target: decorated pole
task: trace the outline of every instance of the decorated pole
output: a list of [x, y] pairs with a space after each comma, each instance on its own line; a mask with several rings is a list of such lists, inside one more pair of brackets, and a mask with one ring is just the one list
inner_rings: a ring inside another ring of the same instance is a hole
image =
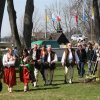
[[45, 9], [45, 40], [47, 37], [47, 9]]

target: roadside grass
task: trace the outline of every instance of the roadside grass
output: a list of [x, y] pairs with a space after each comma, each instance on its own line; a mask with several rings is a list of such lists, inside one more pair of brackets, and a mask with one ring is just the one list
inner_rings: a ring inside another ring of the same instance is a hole
[[[18, 77], [17, 79], [17, 84], [13, 89], [13, 93], [8, 93], [7, 88], [7, 87], [4, 83], [3, 85], [3, 89], [1, 93], [0, 94], [0, 100], [100, 100], [100, 84], [98, 83], [84, 83], [84, 78], [80, 79], [77, 74], [77, 69], [75, 66], [74, 75], [73, 84], [64, 84], [64, 69], [61, 65], [59, 62], [57, 65], [57, 67], [55, 71], [53, 85], [51, 86], [44, 86], [44, 82], [43, 81], [40, 73], [39, 72], [38, 87], [33, 87], [31, 83], [29, 85], [30, 91], [26, 92], [23, 92], [23, 83], [21, 83]], [[18, 76], [18, 74], [17, 72], [17, 78]]]

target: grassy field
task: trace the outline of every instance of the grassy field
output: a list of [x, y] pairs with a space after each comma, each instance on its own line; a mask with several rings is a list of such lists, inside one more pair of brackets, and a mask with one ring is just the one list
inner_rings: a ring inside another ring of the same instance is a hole
[[72, 84], [64, 84], [64, 70], [61, 66], [60, 64], [56, 69], [55, 72], [53, 84], [52, 86], [44, 86], [44, 83], [41, 77], [41, 74], [39, 74], [38, 87], [33, 88], [31, 82], [29, 86], [30, 87], [30, 91], [26, 92], [23, 92], [23, 82], [22, 84], [19, 80], [19, 78], [17, 78], [17, 84], [13, 89], [13, 93], [8, 93], [7, 88], [5, 84], [3, 84], [3, 90], [0, 94], [0, 100], [100, 100], [100, 84], [98, 83], [85, 83], [81, 82], [85, 79], [82, 79], [78, 78], [77, 71], [76, 67], [74, 73], [74, 81], [73, 79], [74, 83]]

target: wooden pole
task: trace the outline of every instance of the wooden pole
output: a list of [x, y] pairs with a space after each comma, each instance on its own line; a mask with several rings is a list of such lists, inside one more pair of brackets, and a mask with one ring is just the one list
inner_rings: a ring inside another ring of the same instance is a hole
[[45, 40], [47, 37], [47, 9], [45, 9]]

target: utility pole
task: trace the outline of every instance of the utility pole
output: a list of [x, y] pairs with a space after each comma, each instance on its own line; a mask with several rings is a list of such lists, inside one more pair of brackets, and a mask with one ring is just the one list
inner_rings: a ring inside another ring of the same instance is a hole
[[45, 9], [45, 40], [47, 37], [47, 9]]

